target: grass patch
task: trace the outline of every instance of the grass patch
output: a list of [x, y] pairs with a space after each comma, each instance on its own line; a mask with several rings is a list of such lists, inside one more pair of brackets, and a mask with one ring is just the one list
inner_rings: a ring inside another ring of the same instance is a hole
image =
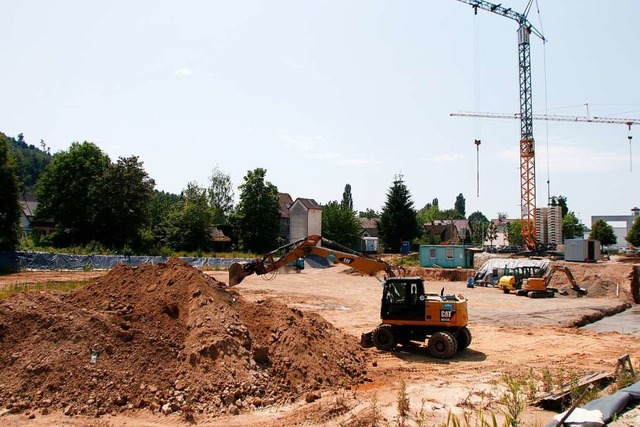
[[50, 290], [55, 290], [65, 292], [69, 292], [84, 286], [91, 282], [90, 280], [85, 280], [81, 281], [69, 281], [51, 282], [53, 281], [29, 284], [25, 283], [8, 285], [0, 289], [0, 299], [6, 299], [14, 295], [25, 292], [43, 291]]

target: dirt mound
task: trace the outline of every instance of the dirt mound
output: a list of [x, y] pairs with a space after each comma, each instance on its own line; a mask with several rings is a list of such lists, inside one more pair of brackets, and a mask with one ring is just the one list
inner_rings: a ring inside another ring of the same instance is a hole
[[15, 412], [38, 409], [43, 413], [60, 409], [67, 415], [79, 414], [98, 415], [142, 408], [170, 413], [181, 410], [188, 419], [198, 413], [237, 413], [245, 409], [291, 401], [306, 393], [309, 401], [319, 390], [361, 381], [364, 377], [365, 355], [354, 341], [317, 315], [292, 310], [275, 300], [249, 302], [223, 284], [175, 258], [165, 264], [130, 267], [120, 266], [88, 286], [68, 294], [56, 292], [25, 293], [0, 303], [0, 365], [4, 367], [0, 383], [0, 407]]
[[436, 268], [414, 267], [406, 268], [405, 274], [408, 276], [419, 276], [428, 281], [465, 281], [470, 277], [474, 277], [474, 271], [470, 269], [454, 268]]

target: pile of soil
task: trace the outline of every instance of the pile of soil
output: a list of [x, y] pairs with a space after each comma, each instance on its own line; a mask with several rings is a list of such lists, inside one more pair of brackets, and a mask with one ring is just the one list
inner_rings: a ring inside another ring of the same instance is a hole
[[249, 302], [222, 283], [179, 260], [173, 258], [168, 263], [135, 267], [119, 266], [93, 283], [72, 293], [52, 292], [24, 293], [0, 303], [0, 366], [4, 367], [0, 381], [0, 410], [15, 413], [38, 410], [43, 414], [59, 409], [68, 415], [80, 414], [99, 415], [143, 408], [169, 413], [180, 411], [189, 419], [198, 414], [236, 413], [258, 407], [289, 402], [304, 396], [310, 401], [318, 397], [321, 390], [362, 382], [365, 378], [366, 355], [355, 341], [315, 314], [294, 310], [275, 300]]

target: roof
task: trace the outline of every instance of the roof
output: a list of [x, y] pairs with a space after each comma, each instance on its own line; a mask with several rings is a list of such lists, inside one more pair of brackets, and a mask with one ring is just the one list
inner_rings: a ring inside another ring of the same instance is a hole
[[293, 200], [289, 193], [278, 193], [279, 198], [279, 202], [280, 214], [282, 218], [288, 218], [289, 216], [289, 209], [293, 203]]
[[374, 218], [358, 218], [359, 221], [362, 229], [366, 231], [372, 237], [378, 237], [378, 227], [377, 223], [378, 219]]
[[313, 199], [303, 198], [297, 198], [294, 203], [299, 202], [303, 204], [307, 209], [316, 209], [321, 210], [323, 207], [319, 204]]
[[497, 226], [504, 225], [520, 219], [502, 219], [504, 220], [496, 219], [492, 219], [491, 222], [492, 222]]
[[35, 195], [31, 193], [23, 193], [19, 201], [22, 210], [24, 214], [27, 218], [31, 219], [35, 216], [35, 212], [38, 205], [38, 202]]
[[455, 226], [457, 230], [459, 230], [463, 228], [469, 229], [470, 228], [469, 221], [465, 219], [459, 219], [457, 220], [439, 220], [433, 221], [433, 225], [453, 225]]

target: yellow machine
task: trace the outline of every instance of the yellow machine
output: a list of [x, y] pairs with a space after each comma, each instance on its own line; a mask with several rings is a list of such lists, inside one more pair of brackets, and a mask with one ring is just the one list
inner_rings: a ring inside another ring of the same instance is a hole
[[516, 280], [515, 276], [511, 275], [503, 275], [500, 279], [498, 283], [498, 287], [503, 290], [504, 293], [510, 293], [510, 291], [512, 291], [517, 290], [516, 285]]
[[525, 296], [532, 298], [552, 298], [560, 290], [548, 286], [552, 278], [556, 271], [561, 271], [565, 273], [570, 283], [572, 288], [576, 293], [578, 297], [587, 295], [587, 290], [579, 286], [568, 267], [556, 265], [551, 267], [547, 274], [541, 278], [533, 278], [525, 279], [523, 283], [522, 288], [516, 291], [516, 295]]
[[[453, 357], [456, 353], [468, 347], [473, 339], [467, 326], [468, 320], [467, 300], [461, 295], [425, 292], [424, 281], [421, 277], [397, 277], [398, 270], [382, 260], [354, 253], [347, 248], [316, 235], [312, 235], [298, 241], [274, 250], [263, 257], [247, 263], [235, 263], [229, 269], [229, 286], [235, 286], [251, 274], [261, 275], [273, 272], [296, 260], [309, 255], [316, 255], [332, 262], [346, 265], [372, 276], [379, 272], [386, 272], [385, 277], [382, 281], [381, 324], [373, 331], [362, 335], [362, 344], [366, 347], [374, 346], [380, 350], [392, 350], [399, 344], [406, 346], [412, 341], [424, 341], [428, 339], [427, 345], [430, 352], [434, 357], [445, 359]], [[340, 247], [341, 250], [328, 249], [329, 246]], [[324, 246], [318, 246], [321, 242]]]
[[500, 279], [498, 283], [498, 287], [503, 290], [504, 293], [509, 293], [512, 291], [517, 291], [521, 289], [524, 281], [532, 277], [541, 277], [544, 271], [539, 266], [517, 266], [517, 267], [505, 269], [505, 274]]

